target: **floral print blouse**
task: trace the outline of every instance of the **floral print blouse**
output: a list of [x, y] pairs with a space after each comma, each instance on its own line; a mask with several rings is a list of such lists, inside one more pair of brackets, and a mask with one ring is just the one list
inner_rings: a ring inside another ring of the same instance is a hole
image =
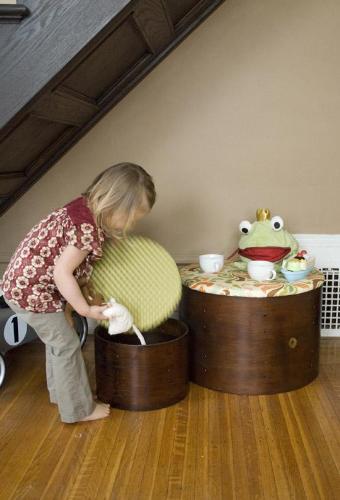
[[61, 208], [54, 211], [31, 229], [19, 245], [11, 259], [0, 284], [4, 294], [5, 299], [11, 301], [21, 308], [37, 313], [56, 312], [63, 311], [65, 307], [65, 301], [54, 282], [53, 274], [56, 261], [66, 246], [72, 245], [81, 250], [86, 250], [90, 252], [81, 264], [74, 272], [76, 279], [88, 280], [92, 270], [92, 262], [99, 259], [102, 255], [102, 248], [104, 241], [104, 232], [97, 227], [84, 197], [79, 197]]

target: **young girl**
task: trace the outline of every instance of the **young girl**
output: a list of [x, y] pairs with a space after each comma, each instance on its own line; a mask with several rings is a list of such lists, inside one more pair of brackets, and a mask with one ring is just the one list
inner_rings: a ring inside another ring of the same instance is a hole
[[46, 217], [30, 231], [17, 248], [3, 276], [2, 285], [5, 300], [13, 311], [34, 329], [46, 346], [46, 368], [47, 384], [51, 402], [57, 403], [62, 421], [68, 423], [105, 418], [109, 413], [109, 405], [94, 402], [90, 388], [78, 336], [66, 320], [64, 312], [66, 301], [81, 315], [98, 320], [106, 319], [102, 312], [107, 306], [89, 306], [81, 293], [77, 280], [88, 281], [92, 268], [91, 263], [102, 256], [102, 246], [105, 238], [122, 238], [133, 226], [135, 222], [150, 211], [155, 201], [155, 190], [152, 178], [142, 167], [129, 163], [122, 163], [113, 166], [101, 173], [81, 196]]

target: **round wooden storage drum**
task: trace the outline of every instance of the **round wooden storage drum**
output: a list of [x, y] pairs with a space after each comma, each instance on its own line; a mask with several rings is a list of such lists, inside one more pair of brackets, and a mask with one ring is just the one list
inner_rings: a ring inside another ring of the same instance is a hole
[[[257, 282], [249, 283], [246, 272], [234, 270], [232, 274], [233, 278], [237, 277], [237, 293], [269, 293], [273, 295], [245, 296], [233, 296], [228, 294], [234, 289], [226, 281], [225, 274], [213, 275], [202, 274], [194, 276], [192, 266], [181, 271], [183, 283], [185, 283], [180, 311], [180, 317], [188, 324], [190, 333], [190, 377], [193, 382], [212, 389], [239, 394], [270, 394], [288, 391], [302, 387], [311, 382], [318, 375], [320, 330], [319, 326], [321, 286], [324, 278], [321, 273], [316, 272], [302, 283], [287, 284], [283, 279], [268, 283], [261, 283], [268, 287], [257, 291], [253, 287], [261, 287]], [[224, 294], [216, 293], [220, 288], [222, 282]], [[284, 295], [275, 295], [275, 290]], [[242, 276], [245, 281], [242, 288]]]
[[103, 326], [98, 326], [95, 331], [95, 352], [97, 391], [98, 398], [102, 401], [108, 403], [113, 407], [130, 410], [151, 410], [165, 407], [173, 404], [184, 398], [187, 394], [189, 386], [188, 379], [188, 328], [183, 322], [173, 319], [169, 319], [160, 326], [151, 331], [144, 334], [147, 345], [143, 346], [139, 344], [138, 336], [130, 334], [109, 335]]

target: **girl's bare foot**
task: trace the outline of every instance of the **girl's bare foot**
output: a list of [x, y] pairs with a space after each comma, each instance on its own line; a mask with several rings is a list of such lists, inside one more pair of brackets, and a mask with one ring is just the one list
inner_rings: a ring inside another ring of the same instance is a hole
[[82, 421], [87, 421], [100, 419], [108, 417], [110, 413], [110, 405], [108, 404], [100, 403], [96, 403], [96, 405], [94, 411], [89, 415], [81, 420]]

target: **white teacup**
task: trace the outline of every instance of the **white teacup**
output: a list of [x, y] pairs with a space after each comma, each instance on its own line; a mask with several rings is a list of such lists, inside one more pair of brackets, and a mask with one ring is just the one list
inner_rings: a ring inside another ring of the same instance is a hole
[[224, 255], [216, 254], [206, 254], [204, 255], [200, 255], [199, 258], [199, 263], [202, 270], [203, 271], [207, 273], [216, 273], [220, 271], [223, 267], [224, 263]]
[[253, 280], [260, 281], [272, 280], [276, 278], [276, 272], [274, 269], [274, 263], [267, 261], [261, 261], [249, 261], [247, 267], [248, 273]]

